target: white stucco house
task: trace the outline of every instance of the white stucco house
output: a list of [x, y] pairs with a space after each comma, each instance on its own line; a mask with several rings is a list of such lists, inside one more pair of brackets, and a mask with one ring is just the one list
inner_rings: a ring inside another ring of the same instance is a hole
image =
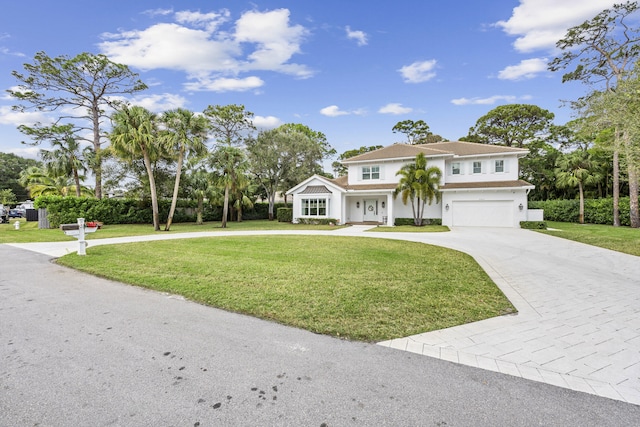
[[355, 223], [374, 223], [393, 226], [396, 218], [413, 218], [411, 204], [404, 205], [400, 196], [394, 199], [393, 194], [400, 177], [395, 174], [404, 165], [414, 161], [417, 153], [424, 153], [428, 161], [428, 166], [437, 166], [442, 172], [441, 201], [426, 207], [424, 218], [441, 219], [444, 226], [460, 226], [519, 227], [520, 221], [542, 220], [542, 212], [528, 210], [527, 195], [535, 186], [518, 179], [519, 161], [529, 150], [499, 146], [464, 142], [443, 142], [423, 145], [395, 144], [341, 161], [348, 169], [348, 174], [335, 179], [314, 175], [286, 192], [293, 197], [293, 221], [298, 222], [303, 218], [333, 218], [338, 224]]

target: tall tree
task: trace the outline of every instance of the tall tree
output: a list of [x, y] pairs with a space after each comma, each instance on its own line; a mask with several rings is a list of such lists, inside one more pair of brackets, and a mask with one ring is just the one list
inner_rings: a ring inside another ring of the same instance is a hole
[[137, 106], [125, 106], [112, 115], [113, 128], [109, 136], [112, 149], [116, 155], [122, 159], [130, 162], [136, 159], [142, 158], [148, 176], [152, 203], [153, 226], [155, 231], [160, 231], [159, 213], [157, 191], [152, 163], [162, 154], [162, 148], [159, 143], [159, 136], [157, 116], [143, 107]]
[[231, 104], [223, 106], [219, 105], [212, 106], [210, 105], [205, 109], [204, 114], [209, 120], [210, 124], [210, 133], [214, 138], [218, 144], [223, 144], [228, 146], [241, 145], [246, 137], [250, 136], [251, 132], [256, 130], [252, 120], [254, 115], [252, 112], [246, 110], [244, 105]]
[[400, 176], [398, 185], [394, 191], [394, 198], [401, 194], [403, 203], [411, 202], [413, 217], [415, 226], [422, 226], [425, 206], [428, 202], [430, 206], [434, 199], [439, 202], [441, 198], [439, 187], [442, 176], [442, 172], [437, 166], [427, 166], [427, 159], [422, 152], [416, 156], [415, 162], [404, 165], [395, 175]]
[[[222, 149], [221, 144], [229, 148], [236, 146], [242, 145], [246, 139], [250, 137], [252, 132], [256, 129], [252, 121], [254, 114], [246, 110], [244, 105], [231, 104], [225, 106], [217, 105], [213, 106], [209, 105], [204, 111], [204, 115], [209, 119], [210, 133], [218, 143], [218, 147], [213, 150], [214, 162], [221, 171], [225, 174], [231, 174], [234, 172], [226, 166], [229, 165], [228, 161], [235, 159], [238, 153], [233, 150]], [[226, 227], [229, 203], [230, 189], [234, 180], [234, 176], [224, 176], [225, 187], [223, 207], [224, 213], [222, 227]]]
[[24, 158], [11, 153], [6, 153], [0, 152], [0, 189], [11, 189], [19, 201], [25, 201], [29, 196], [28, 190], [19, 183], [19, 177], [21, 172], [31, 166], [39, 166], [41, 163], [33, 159]]
[[[73, 194], [77, 194], [76, 187], [72, 177], [66, 174], [58, 174], [53, 170], [48, 170], [44, 168], [36, 166], [31, 166], [21, 172], [19, 180], [21, 184], [29, 190], [31, 197], [35, 198], [39, 196], [50, 195], [56, 195], [65, 197]], [[80, 196], [89, 196], [94, 193], [89, 187], [80, 186]]]
[[[54, 125], [68, 123], [78, 130], [77, 134], [81, 135], [88, 131], [92, 136], [88, 141], [92, 144], [95, 155], [92, 167], [95, 178], [95, 196], [102, 199], [101, 147], [105, 140], [103, 126], [109, 112], [123, 95], [130, 95], [148, 88], [127, 66], [110, 61], [106, 56], [82, 53], [72, 58], [66, 56], [50, 57], [44, 52], [39, 52], [35, 55], [33, 64], [24, 64], [25, 74], [13, 70], [12, 75], [20, 82], [18, 88], [6, 91], [21, 103], [13, 107], [20, 112], [29, 109], [48, 112], [57, 112], [61, 115], [56, 119]], [[36, 132], [40, 130], [46, 132], [47, 127], [38, 123], [29, 128]], [[25, 125], [22, 130], [27, 129]]]
[[433, 134], [432, 133], [427, 123], [422, 120], [412, 121], [414, 120], [405, 120], [397, 123], [392, 129], [392, 133], [401, 133], [405, 135], [409, 144], [421, 144], [426, 143], [427, 137]]
[[284, 190], [283, 185], [293, 175], [299, 176], [296, 170], [299, 164], [298, 159], [311, 149], [312, 157], [317, 150], [314, 142], [305, 134], [296, 130], [284, 130], [279, 128], [260, 132], [257, 137], [247, 140], [246, 145], [251, 171], [267, 196], [269, 221], [275, 218], [274, 211], [275, 199], [278, 191]]
[[579, 223], [584, 225], [584, 190], [585, 186], [594, 183], [596, 178], [591, 171], [592, 166], [589, 155], [586, 151], [579, 149], [575, 151], [561, 156], [557, 159], [556, 165], [557, 167], [555, 171], [557, 179], [556, 185], [560, 188], [573, 188], [578, 187], [579, 195]]
[[314, 130], [303, 124], [291, 123], [286, 123], [277, 128], [286, 134], [295, 133], [299, 133], [304, 135], [308, 138], [297, 138], [295, 139], [300, 145], [291, 153], [296, 154], [291, 157], [292, 166], [289, 173], [283, 180], [283, 189], [287, 189], [293, 187], [303, 180], [315, 174], [325, 175], [322, 162], [332, 156], [336, 153], [335, 149], [329, 144], [324, 133]]
[[335, 175], [340, 176], [347, 175], [349, 169], [343, 165], [340, 161], [362, 154], [373, 151], [383, 148], [383, 145], [376, 145], [374, 146], [362, 146], [357, 149], [348, 150], [339, 155], [338, 159], [332, 163], [332, 167]]
[[554, 114], [535, 105], [525, 104], [508, 104], [496, 107], [478, 119], [474, 127], [470, 128], [467, 140], [512, 147], [523, 148], [526, 144], [546, 136], [551, 132]]
[[220, 173], [220, 179], [219, 184], [224, 191], [224, 195], [222, 221], [221, 227], [226, 229], [229, 213], [229, 202], [231, 193], [234, 187], [237, 187], [239, 182], [242, 178], [246, 171], [247, 167], [246, 157], [243, 150], [236, 147], [225, 145], [219, 145], [213, 151], [210, 158], [210, 166]]
[[[76, 192], [76, 196], [80, 198], [81, 192], [81, 182], [84, 178], [83, 174], [87, 171], [89, 162], [92, 157], [91, 148], [89, 147], [81, 148], [80, 139], [74, 132], [73, 125], [68, 125], [54, 126], [49, 127], [47, 133], [37, 132], [34, 136], [38, 141], [49, 140], [53, 150], [40, 149], [40, 156], [44, 163], [46, 168], [51, 171], [52, 176], [71, 175], [75, 183]], [[24, 132], [30, 134], [33, 129], [25, 129]]]
[[[554, 58], [548, 65], [549, 70], [554, 71], [566, 70], [572, 64], [576, 67], [562, 75], [562, 82], [580, 81], [590, 86], [604, 84], [602, 91], [608, 92], [614, 90], [618, 84], [626, 78], [626, 72], [640, 59], [640, 28], [627, 24], [627, 18], [638, 10], [638, 3], [634, 1], [628, 1], [604, 10], [591, 19], [569, 29], [563, 38], [556, 43], [556, 47], [561, 50], [562, 54]], [[620, 132], [616, 132], [613, 147], [613, 226], [620, 226], [619, 209], [620, 185], [619, 158], [621, 145]]]
[[206, 117], [197, 115], [190, 111], [185, 109], [180, 108], [163, 113], [160, 120], [164, 127], [164, 131], [162, 135], [165, 147], [177, 156], [177, 160], [176, 173], [172, 198], [172, 202], [165, 227], [165, 231], [169, 231], [171, 226], [177, 203], [183, 164], [185, 157], [192, 154], [197, 155], [202, 155], [207, 149], [205, 144], [208, 130], [208, 121]]

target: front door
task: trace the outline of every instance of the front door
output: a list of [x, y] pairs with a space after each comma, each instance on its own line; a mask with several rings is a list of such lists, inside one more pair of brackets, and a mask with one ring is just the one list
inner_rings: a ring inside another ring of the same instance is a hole
[[378, 200], [364, 200], [364, 211], [363, 222], [378, 222]]

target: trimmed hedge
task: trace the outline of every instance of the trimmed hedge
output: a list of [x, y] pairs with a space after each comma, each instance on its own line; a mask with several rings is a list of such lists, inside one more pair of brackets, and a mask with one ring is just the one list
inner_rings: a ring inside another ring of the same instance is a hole
[[[35, 201], [35, 208], [46, 208], [51, 228], [56, 228], [65, 223], [75, 223], [78, 218], [84, 218], [88, 221], [97, 221], [107, 224], [149, 224], [153, 223], [151, 204], [150, 200], [106, 198], [102, 199], [83, 197], [40, 196]], [[174, 223], [185, 222], [194, 222], [196, 218], [196, 202], [188, 200], [179, 200], [173, 220]], [[268, 219], [268, 203], [255, 203], [254, 208], [243, 211], [243, 220], [260, 219]], [[205, 205], [203, 215], [204, 221], [222, 221], [222, 208], [218, 206]], [[163, 199], [158, 201], [160, 221], [166, 221], [172, 200]]]
[[[563, 222], [579, 222], [579, 200], [576, 199], [565, 200], [529, 201], [529, 208], [534, 209], [544, 209], [544, 220]], [[585, 199], [584, 218], [584, 223], [597, 224], [613, 224], [613, 198], [602, 198], [600, 199]], [[620, 218], [621, 225], [630, 226], [630, 206], [629, 197], [621, 197], [619, 202]]]
[[277, 221], [280, 222], [292, 222], [293, 218], [293, 208], [281, 207], [277, 209]]
[[[396, 226], [411, 225], [415, 225], [414, 223], [414, 219], [412, 218], [395, 218], [394, 225]], [[442, 225], [442, 220], [439, 218], [423, 218], [421, 226], [422, 225]]]
[[333, 225], [337, 224], [337, 220], [336, 219], [328, 218], [299, 218], [297, 219], [300, 224], [321, 225]]

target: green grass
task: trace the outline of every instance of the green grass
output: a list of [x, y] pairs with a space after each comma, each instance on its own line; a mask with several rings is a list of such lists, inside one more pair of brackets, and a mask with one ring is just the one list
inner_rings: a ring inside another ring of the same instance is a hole
[[640, 256], [640, 229], [636, 229], [628, 227], [615, 227], [608, 225], [584, 224], [584, 225], [573, 223], [547, 221], [547, 226], [552, 230], [535, 230], [539, 232], [583, 243], [637, 256]]
[[[86, 236], [87, 240], [106, 238], [143, 235], [159, 233], [177, 233], [207, 231], [217, 231], [226, 230], [230, 231], [249, 230], [333, 230], [343, 228], [340, 226], [295, 224], [264, 220], [253, 220], [240, 222], [228, 222], [226, 229], [221, 228], [221, 222], [211, 222], [200, 225], [193, 223], [173, 223], [170, 232], [163, 231], [155, 232], [152, 225], [146, 224], [135, 224], [105, 225], [99, 230]], [[75, 237], [67, 236], [58, 229], [38, 229], [38, 222], [28, 222], [24, 219], [20, 219], [21, 225], [20, 230], [14, 230], [14, 220], [7, 224], [0, 224], [0, 243], [56, 242], [61, 241], [74, 241]]]
[[88, 256], [67, 255], [57, 260], [61, 264], [112, 279], [159, 291], [182, 295], [189, 299], [227, 310], [246, 314], [319, 333], [356, 340], [374, 342], [453, 326], [513, 312], [515, 308], [471, 257], [460, 252], [423, 244], [395, 240], [332, 236], [223, 236], [215, 238], [203, 238], [88, 247]]
[[392, 227], [386, 226], [378, 226], [366, 231], [377, 232], [421, 232], [446, 232], [451, 230], [447, 226], [437, 225], [428, 225], [419, 227], [410, 225], [403, 225], [401, 226], [396, 226]]

